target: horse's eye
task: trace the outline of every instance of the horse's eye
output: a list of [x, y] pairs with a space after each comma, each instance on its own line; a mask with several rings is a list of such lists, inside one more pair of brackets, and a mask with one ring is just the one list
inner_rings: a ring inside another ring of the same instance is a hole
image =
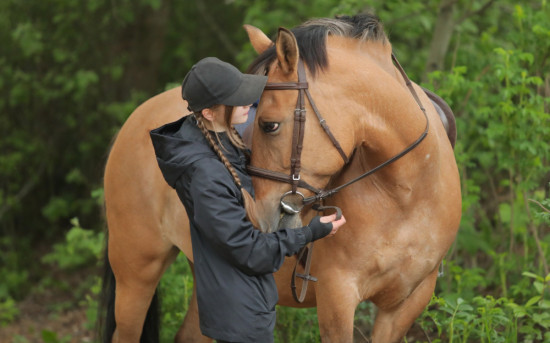
[[276, 132], [279, 128], [280, 127], [280, 123], [274, 122], [263, 122], [265, 123], [261, 123], [260, 125], [262, 129], [265, 133], [272, 133]]

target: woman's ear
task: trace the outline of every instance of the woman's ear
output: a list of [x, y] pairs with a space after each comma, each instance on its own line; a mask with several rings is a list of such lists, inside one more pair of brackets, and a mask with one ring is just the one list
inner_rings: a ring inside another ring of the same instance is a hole
[[213, 109], [207, 108], [206, 108], [201, 111], [202, 116], [207, 120], [211, 122], [214, 120], [215, 114], [214, 116], [214, 111], [211, 110]]

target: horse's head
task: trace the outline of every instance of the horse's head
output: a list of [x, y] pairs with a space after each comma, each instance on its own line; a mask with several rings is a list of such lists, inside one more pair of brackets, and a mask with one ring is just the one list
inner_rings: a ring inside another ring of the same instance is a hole
[[[318, 190], [325, 189], [335, 175], [339, 174], [356, 147], [364, 141], [365, 109], [364, 93], [369, 74], [362, 67], [361, 45], [370, 42], [378, 48], [371, 55], [384, 61], [389, 61], [391, 69], [391, 48], [376, 17], [364, 16], [359, 23], [352, 21], [358, 17], [308, 22], [291, 31], [280, 27], [275, 43], [271, 42], [259, 29], [249, 26], [245, 26], [253, 46], [260, 55], [250, 68], [252, 72], [268, 75], [268, 84], [259, 104], [253, 130], [251, 166], [274, 172], [278, 175], [279, 181], [262, 177], [254, 177], [257, 207], [263, 231], [273, 231], [282, 227], [301, 227], [301, 217], [312, 216], [309, 205], [301, 211], [303, 196], [310, 197], [315, 193], [295, 180], [299, 179]], [[299, 118], [300, 102], [300, 91], [305, 109], [305, 123]], [[296, 147], [302, 145], [301, 153]], [[325, 123], [329, 130], [322, 128]]]

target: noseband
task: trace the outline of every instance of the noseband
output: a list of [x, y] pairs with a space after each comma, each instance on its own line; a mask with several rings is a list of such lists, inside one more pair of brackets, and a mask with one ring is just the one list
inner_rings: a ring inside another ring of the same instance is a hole
[[[248, 166], [248, 171], [250, 175], [290, 184], [292, 189], [281, 196], [281, 208], [288, 214], [298, 214], [304, 206], [322, 201], [338, 192], [342, 189], [368, 176], [399, 159], [415, 148], [427, 135], [429, 128], [429, 121], [425, 110], [410, 80], [392, 52], [392, 59], [403, 77], [410, 92], [425, 116], [426, 126], [424, 131], [418, 139], [399, 153], [374, 168], [339, 186], [328, 190], [323, 190], [312, 186], [302, 179], [300, 175], [301, 165], [301, 155], [305, 130], [306, 111], [304, 100], [307, 98], [323, 129], [346, 164], [350, 161], [338, 141], [331, 132], [325, 120], [321, 115], [310, 94], [302, 60], [298, 62], [298, 82], [267, 83], [264, 90], [299, 90], [296, 107], [294, 111], [294, 122], [290, 171], [290, 175], [254, 166]], [[296, 195], [302, 198], [300, 207], [297, 209], [285, 202], [285, 198]], [[306, 189], [316, 194], [306, 198], [302, 193], [298, 192], [298, 188]]]

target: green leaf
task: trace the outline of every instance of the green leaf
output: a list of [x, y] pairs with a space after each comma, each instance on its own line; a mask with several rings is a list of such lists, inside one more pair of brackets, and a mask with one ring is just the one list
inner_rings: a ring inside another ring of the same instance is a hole
[[522, 275], [525, 276], [539, 280], [541, 277], [533, 273], [529, 272], [522, 272]]
[[550, 314], [546, 312], [545, 313], [537, 314], [533, 314], [533, 320], [538, 324], [545, 328], [550, 328]]
[[511, 208], [509, 204], [507, 203], [501, 203], [499, 206], [499, 212], [500, 218], [503, 223], [509, 224], [511, 220]]
[[536, 290], [540, 293], [542, 293], [542, 292], [544, 288], [544, 283], [539, 281], [535, 281], [533, 284]]
[[59, 341], [57, 337], [57, 333], [47, 330], [43, 330], [41, 333], [42, 339], [44, 343], [59, 343]]
[[541, 296], [535, 296], [530, 299], [529, 299], [525, 305], [525, 307], [529, 307], [538, 302], [541, 298]]
[[540, 300], [539, 307], [542, 309], [550, 309], [550, 300], [542, 300], [541, 302]]
[[44, 48], [44, 45], [42, 41], [42, 33], [34, 27], [32, 23], [27, 22], [18, 24], [12, 32], [12, 37], [14, 41], [18, 44], [22, 51], [24, 56], [27, 57], [41, 53]]

